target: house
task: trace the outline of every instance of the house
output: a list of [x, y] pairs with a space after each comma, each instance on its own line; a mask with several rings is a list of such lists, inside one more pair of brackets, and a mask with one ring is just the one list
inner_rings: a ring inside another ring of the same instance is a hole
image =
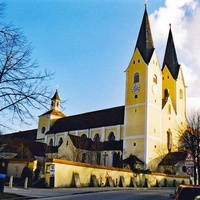
[[[169, 27], [169, 31], [164, 58], [162, 65], [160, 64], [154, 44], [146, 6], [145, 7], [144, 13], [135, 48], [129, 64], [125, 70], [126, 79], [125, 90], [125, 103], [121, 106], [71, 116], [67, 116], [60, 111], [60, 104], [61, 100], [57, 90], [51, 100], [50, 110], [39, 116], [36, 141], [43, 142], [55, 150], [51, 155], [52, 157], [78, 160], [83, 162], [87, 162], [99, 164], [107, 166], [115, 166], [117, 162], [121, 163], [132, 155], [138, 158], [144, 166], [145, 169], [149, 169], [155, 171], [162, 157], [169, 152], [176, 152], [178, 148], [178, 143], [176, 140], [178, 127], [186, 123], [186, 87], [181, 66], [178, 61], [172, 31], [171, 24]], [[79, 150], [79, 158], [75, 157]]]

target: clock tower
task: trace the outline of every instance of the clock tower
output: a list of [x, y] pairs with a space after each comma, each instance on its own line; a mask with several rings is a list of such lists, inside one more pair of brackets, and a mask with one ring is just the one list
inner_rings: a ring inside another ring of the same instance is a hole
[[147, 168], [154, 166], [154, 158], [158, 157], [157, 153], [161, 143], [161, 137], [162, 114], [161, 110], [162, 89], [162, 75], [161, 70], [153, 42], [147, 11], [145, 5], [145, 10], [136, 45], [134, 52], [128, 67], [126, 70], [126, 85], [125, 106], [124, 135], [124, 159], [130, 156], [130, 154], [134, 155], [143, 160]]

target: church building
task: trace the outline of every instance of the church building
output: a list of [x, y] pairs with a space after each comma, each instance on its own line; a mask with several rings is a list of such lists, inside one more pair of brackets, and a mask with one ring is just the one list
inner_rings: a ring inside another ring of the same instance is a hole
[[119, 167], [119, 163], [131, 156], [135, 156], [139, 164], [143, 164], [145, 169], [156, 170], [157, 166], [161, 160], [160, 158], [169, 152], [178, 151], [177, 131], [180, 126], [186, 123], [186, 87], [181, 66], [178, 62], [171, 26], [169, 26], [169, 31], [163, 63], [160, 65], [154, 44], [147, 12], [145, 5], [144, 13], [133, 55], [128, 66], [125, 70], [126, 77], [125, 92], [125, 105], [71, 116], [65, 116], [60, 110], [60, 98], [57, 90], [51, 101], [50, 110], [39, 117], [37, 136], [37, 141], [43, 142], [52, 147], [58, 147], [56, 152], [53, 156], [57, 158], [98, 164], [108, 166]]

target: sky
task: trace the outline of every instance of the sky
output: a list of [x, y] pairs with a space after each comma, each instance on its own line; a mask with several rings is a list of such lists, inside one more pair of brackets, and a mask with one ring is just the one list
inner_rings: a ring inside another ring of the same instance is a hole
[[[33, 46], [32, 58], [37, 60], [41, 71], [47, 70], [55, 73], [54, 78], [49, 83], [53, 93], [58, 89], [61, 100], [66, 100], [61, 111], [68, 116], [112, 107], [124, 105], [125, 101], [125, 71], [133, 54], [141, 23], [144, 12], [144, 4], [148, 3], [147, 11], [148, 11], [154, 44], [160, 61], [160, 65], [162, 66], [170, 22], [172, 26], [172, 29], [178, 60], [182, 67], [187, 87], [187, 98], [188, 110], [200, 106], [200, 31], [199, 21], [200, 19], [200, 0], [91, 0], [6, 0], [6, 5], [5, 16], [4, 20], [9, 23], [11, 22], [15, 27], [19, 27]], [[43, 110], [33, 111], [35, 118], [28, 127], [17, 123], [13, 124], [14, 131], [21, 131], [25, 129], [37, 128], [37, 117], [47, 111]]]

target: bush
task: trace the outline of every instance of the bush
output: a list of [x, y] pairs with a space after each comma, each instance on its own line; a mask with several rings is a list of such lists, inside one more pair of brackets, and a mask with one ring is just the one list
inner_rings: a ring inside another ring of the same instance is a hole
[[26, 168], [25, 166], [22, 172], [21, 178], [24, 180], [27, 176], [29, 179], [33, 177], [33, 174], [31, 169], [26, 166]]

